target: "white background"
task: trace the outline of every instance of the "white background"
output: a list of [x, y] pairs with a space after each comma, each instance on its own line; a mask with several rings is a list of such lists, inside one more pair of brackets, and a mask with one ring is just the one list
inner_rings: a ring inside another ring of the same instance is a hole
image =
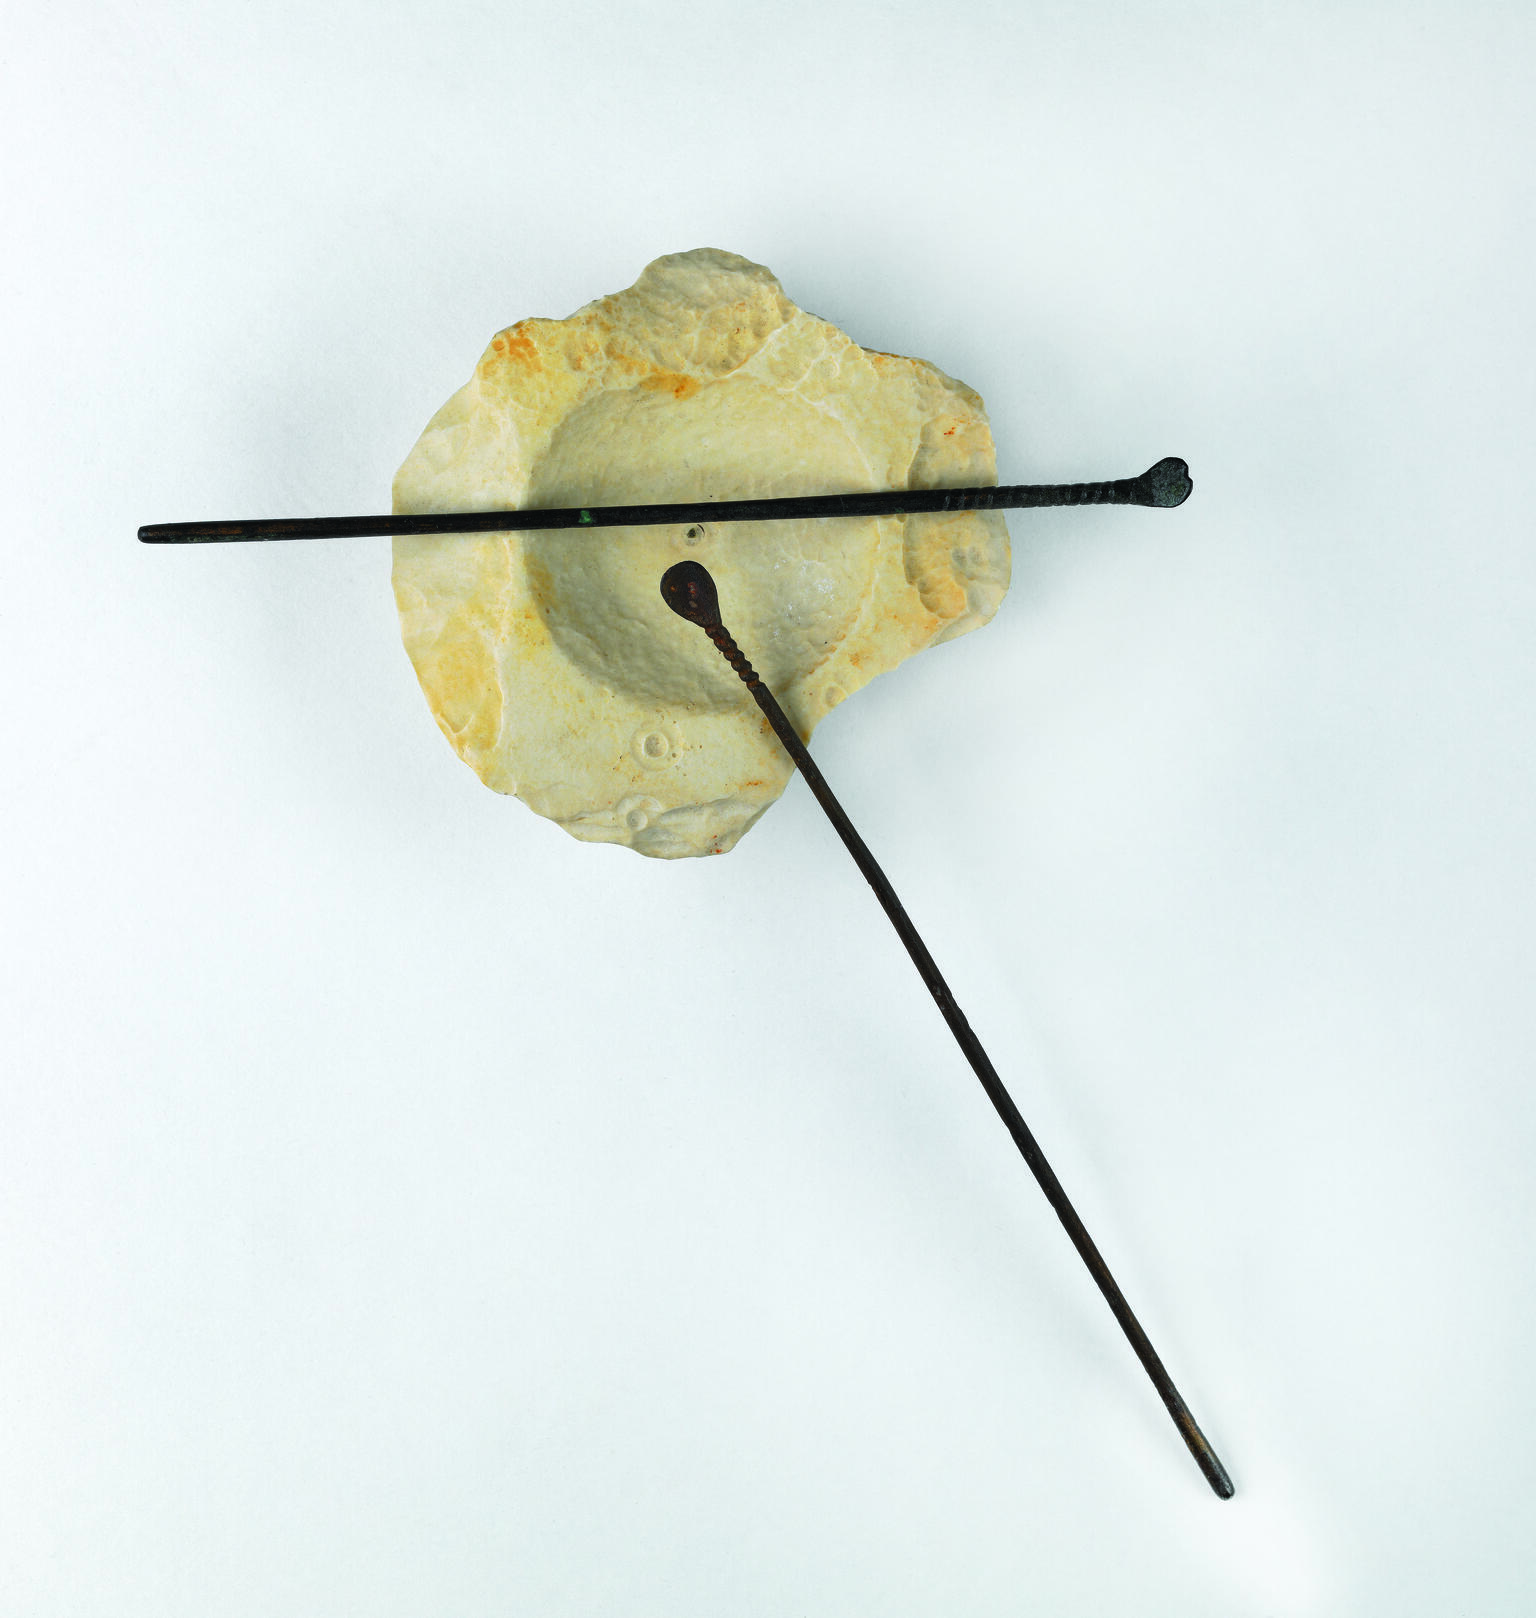
[[[0, 49], [5, 195], [4, 941], [0, 1180], [0, 1611], [22, 1615], [666, 1615], [1161, 1615], [1523, 1615], [1536, 1599], [1532, 844], [1536, 573], [1531, 531], [1533, 19], [1526, 5], [327, 5], [142, 3], [17, 9]], [[1125, 475], [1176, 452], [1197, 480], [1181, 511], [1053, 511], [1014, 518], [1015, 585], [994, 626], [884, 677], [823, 725], [817, 754], [907, 903], [1239, 1488], [1229, 1505], [1211, 1496], [845, 855], [799, 782], [727, 859], [665, 864], [582, 843], [479, 785], [437, 733], [397, 640], [386, 540], [172, 551], [135, 544], [141, 521], [383, 510], [393, 469], [499, 327], [626, 287], [651, 257], [704, 244], [744, 253], [865, 345], [928, 357], [987, 397], [1005, 482]]]

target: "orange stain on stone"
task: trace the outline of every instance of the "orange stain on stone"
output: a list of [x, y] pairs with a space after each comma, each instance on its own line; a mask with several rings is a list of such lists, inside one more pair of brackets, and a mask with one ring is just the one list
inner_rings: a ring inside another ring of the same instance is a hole
[[662, 371], [658, 371], [642, 379], [640, 386], [650, 391], [661, 392], [670, 392], [677, 400], [686, 399], [698, 391], [699, 385], [697, 380], [677, 373]]
[[525, 328], [530, 322], [519, 322], [518, 324], [499, 334], [492, 341], [492, 349], [501, 358], [509, 363], [520, 364], [530, 371], [542, 371], [544, 367], [538, 348], [532, 337]]

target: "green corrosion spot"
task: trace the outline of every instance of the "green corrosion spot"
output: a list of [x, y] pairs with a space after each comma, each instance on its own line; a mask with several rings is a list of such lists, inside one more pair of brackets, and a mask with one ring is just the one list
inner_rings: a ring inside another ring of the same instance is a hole
[[593, 519], [590, 511], [585, 509], [579, 511], [578, 522], [579, 525], [592, 525]]

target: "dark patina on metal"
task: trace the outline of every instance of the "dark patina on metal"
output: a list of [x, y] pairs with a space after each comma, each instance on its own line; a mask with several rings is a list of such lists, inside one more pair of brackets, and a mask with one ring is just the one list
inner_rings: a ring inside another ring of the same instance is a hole
[[1232, 1498], [1235, 1485], [1195, 1420], [970, 1025], [890, 883], [837, 800], [794, 727], [722, 623], [715, 581], [699, 562], [687, 559], [669, 568], [661, 578], [661, 595], [673, 612], [702, 628], [746, 685], [878, 899], [965, 1056], [1109, 1306], [1212, 1490], [1222, 1499]]
[[1179, 506], [1192, 490], [1186, 462], [1169, 456], [1134, 478], [1085, 483], [890, 491], [625, 506], [317, 518], [250, 519], [151, 524], [138, 528], [139, 541], [149, 544], [191, 544], [537, 530], [900, 515], [1105, 504], [1130, 504], [1166, 508]]

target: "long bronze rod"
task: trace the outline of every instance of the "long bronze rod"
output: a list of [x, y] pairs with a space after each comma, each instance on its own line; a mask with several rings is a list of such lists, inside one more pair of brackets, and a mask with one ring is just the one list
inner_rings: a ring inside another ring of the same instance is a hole
[[954, 997], [890, 883], [847, 816], [783, 710], [722, 624], [714, 581], [703, 565], [691, 560], [674, 565], [662, 576], [661, 593], [673, 611], [702, 628], [747, 686], [876, 895], [963, 1052], [1117, 1320], [1211, 1489], [1224, 1500], [1235, 1492], [1229, 1475], [1195, 1420]]
[[900, 515], [1096, 504], [1132, 504], [1164, 508], [1180, 505], [1192, 489], [1185, 461], [1169, 456], [1135, 478], [1090, 483], [905, 490], [660, 504], [317, 518], [249, 519], [150, 524], [138, 528], [138, 539], [145, 544], [192, 544], [564, 529]]

